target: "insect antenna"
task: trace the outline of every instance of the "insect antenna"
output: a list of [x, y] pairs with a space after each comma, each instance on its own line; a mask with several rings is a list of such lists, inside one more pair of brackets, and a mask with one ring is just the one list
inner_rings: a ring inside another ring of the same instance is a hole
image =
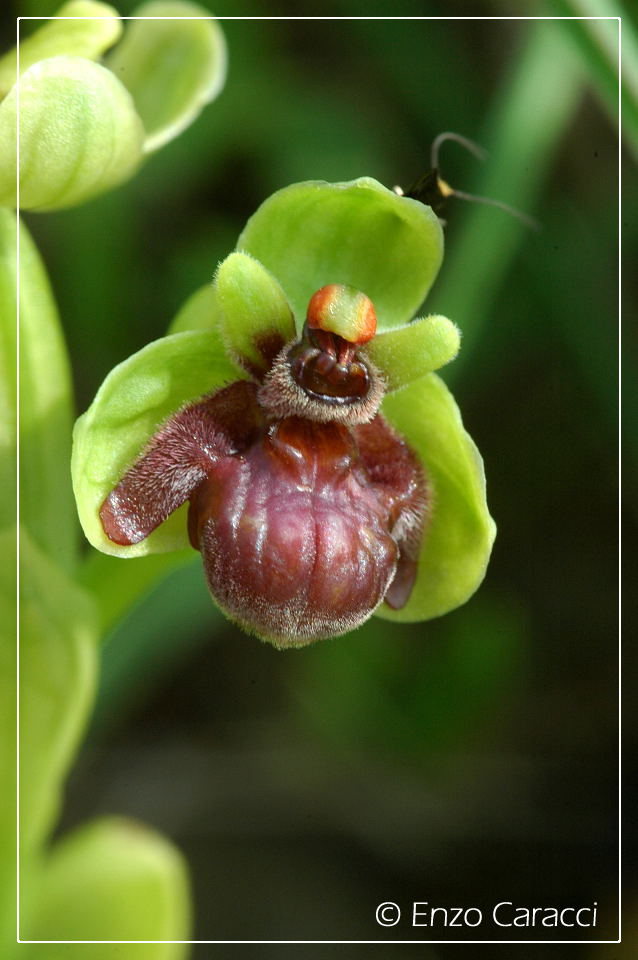
[[458, 143], [475, 156], [479, 161], [484, 161], [488, 155], [486, 150], [468, 138], [451, 131], [445, 131], [438, 135], [434, 140], [431, 146], [431, 169], [438, 169], [438, 158], [441, 145], [448, 140], [452, 140]]
[[501, 201], [495, 199], [467, 193], [454, 189], [451, 192], [453, 196], [472, 202], [493, 206], [499, 208], [513, 216], [529, 228], [537, 232], [541, 230], [541, 225], [539, 221], [514, 207]]
[[455, 197], [472, 202], [493, 206], [503, 210], [513, 216], [529, 228], [536, 231], [540, 230], [540, 223], [532, 217], [504, 202], [491, 198], [470, 194], [452, 187], [439, 176], [439, 154], [442, 144], [449, 140], [457, 142], [480, 161], [484, 161], [488, 155], [486, 151], [473, 141], [452, 131], [445, 131], [435, 138], [431, 147], [431, 168], [404, 192], [400, 187], [393, 188], [397, 193], [429, 205], [437, 215], [443, 210], [449, 197]]

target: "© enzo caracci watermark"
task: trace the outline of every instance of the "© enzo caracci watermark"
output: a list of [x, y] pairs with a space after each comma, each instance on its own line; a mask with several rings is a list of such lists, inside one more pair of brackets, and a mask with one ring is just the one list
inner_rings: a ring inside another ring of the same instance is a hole
[[450, 928], [477, 928], [488, 922], [500, 928], [594, 928], [597, 922], [597, 901], [591, 905], [578, 907], [574, 906], [517, 906], [513, 902], [504, 900], [497, 903], [488, 913], [477, 907], [453, 907], [433, 906], [428, 902], [413, 901], [402, 908], [394, 901], [385, 901], [376, 907], [376, 921], [380, 926], [390, 927], [407, 922], [413, 927]]

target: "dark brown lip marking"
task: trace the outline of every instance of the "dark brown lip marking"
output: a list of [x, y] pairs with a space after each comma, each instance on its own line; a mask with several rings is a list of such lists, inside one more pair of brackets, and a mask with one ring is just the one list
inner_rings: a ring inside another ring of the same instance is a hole
[[279, 332], [273, 331], [259, 334], [252, 339], [257, 350], [263, 359], [263, 362], [256, 363], [244, 355], [238, 356], [238, 360], [242, 368], [257, 381], [261, 382], [273, 363], [275, 358], [287, 343]]
[[360, 401], [366, 397], [370, 388], [370, 376], [365, 363], [357, 357], [356, 346], [333, 333], [309, 329], [306, 323], [300, 342], [289, 352], [289, 361], [292, 378], [309, 396], [336, 405], [352, 404]]

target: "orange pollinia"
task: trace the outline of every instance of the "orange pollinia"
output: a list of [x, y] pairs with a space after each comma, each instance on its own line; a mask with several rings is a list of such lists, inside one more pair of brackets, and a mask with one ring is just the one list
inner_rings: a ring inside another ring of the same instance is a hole
[[318, 290], [311, 298], [307, 312], [307, 324], [309, 329], [320, 330], [338, 335], [350, 343], [360, 345], [370, 341], [377, 331], [377, 321], [374, 305], [367, 295], [346, 284], [329, 284]]

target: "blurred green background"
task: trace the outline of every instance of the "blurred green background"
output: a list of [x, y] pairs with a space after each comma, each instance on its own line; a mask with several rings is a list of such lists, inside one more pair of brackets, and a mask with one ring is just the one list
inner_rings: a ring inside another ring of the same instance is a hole
[[[345, 180], [363, 175], [407, 186], [428, 167], [430, 142], [441, 130], [453, 129], [490, 149], [484, 166], [450, 142], [442, 150], [443, 175], [453, 185], [514, 204], [542, 221], [537, 235], [497, 210], [451, 202], [447, 215], [446, 258], [426, 308], [453, 318], [465, 334], [461, 356], [442, 372], [485, 459], [490, 507], [499, 529], [486, 581], [469, 604], [440, 620], [403, 627], [376, 620], [346, 637], [284, 655], [239, 632], [216, 611], [206, 592], [198, 556], [162, 578], [123, 621], [112, 607], [96, 715], [68, 787], [62, 831], [101, 812], [135, 816], [169, 834], [187, 855], [193, 875], [197, 939], [427, 940], [425, 928], [378, 928], [373, 915], [380, 901], [489, 908], [503, 898], [524, 905], [599, 905], [598, 940], [617, 937], [617, 477], [618, 153], [613, 84], [615, 21], [608, 25], [612, 53], [607, 59], [581, 24], [486, 20], [366, 21], [225, 21], [231, 63], [226, 89], [190, 129], [155, 156], [128, 185], [74, 211], [25, 217], [49, 269], [71, 352], [79, 412], [85, 410], [110, 368], [162, 333], [187, 295], [209, 280], [257, 205], [279, 186], [305, 179]], [[106, 597], [124, 589], [136, 560], [94, 569]], [[584, 10], [562, 2], [520, 4], [520, 15], [609, 13], [603, 1]], [[216, 15], [267, 16], [278, 12], [269, 3], [220, 1]], [[320, 10], [321, 16], [373, 15], [381, 4], [333, 0]], [[638, 136], [629, 129], [624, 206], [635, 210], [637, 183], [633, 167]], [[462, 13], [459, 4], [403, 3], [396, 13], [435, 16]], [[555, 947], [556, 956], [603, 957], [605, 947]], [[472, 7], [477, 16], [507, 16], [506, 4], [484, 1]], [[51, 15], [55, 2], [21, 2], [23, 14]], [[448, 958], [455, 948], [434, 945], [418, 955]], [[626, 216], [625, 247], [636, 241], [636, 219]], [[440, 939], [464, 939], [467, 930], [437, 930]], [[483, 947], [476, 956], [503, 956], [498, 947]], [[488, 922], [474, 937], [500, 936]], [[528, 946], [516, 955], [535, 958], [543, 948]], [[405, 948], [387, 946], [383, 957], [403, 956]], [[555, 939], [557, 931], [540, 928], [534, 938]], [[317, 12], [305, 2], [294, 13]]]

